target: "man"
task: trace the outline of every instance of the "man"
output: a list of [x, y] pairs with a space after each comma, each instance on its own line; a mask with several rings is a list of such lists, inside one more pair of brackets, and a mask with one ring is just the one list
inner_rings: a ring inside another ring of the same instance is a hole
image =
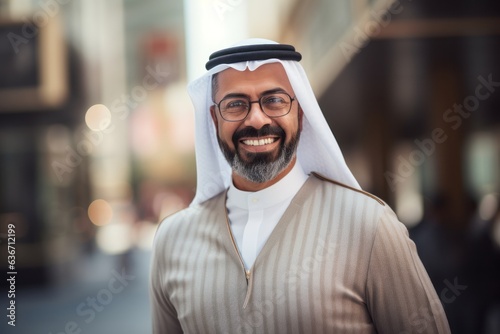
[[299, 61], [301, 57], [293, 47], [265, 40], [251, 39], [237, 46], [214, 53], [207, 64], [208, 73], [188, 86], [196, 111], [196, 145], [198, 184], [196, 195], [190, 207], [169, 217], [162, 222], [155, 239], [151, 276], [151, 291], [154, 333], [450, 333], [443, 309], [405, 228], [386, 204], [375, 196], [362, 191], [346, 165], [336, 142], [323, 116]]

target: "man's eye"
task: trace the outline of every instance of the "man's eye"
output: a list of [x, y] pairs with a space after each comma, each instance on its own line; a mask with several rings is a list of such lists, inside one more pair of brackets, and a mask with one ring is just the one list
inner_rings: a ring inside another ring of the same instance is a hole
[[283, 97], [279, 96], [268, 96], [270, 97], [265, 97], [263, 101], [264, 104], [280, 104], [285, 103], [285, 101]]
[[233, 101], [228, 101], [226, 105], [224, 106], [228, 109], [243, 109], [247, 107], [247, 102], [243, 100], [235, 100]]
[[288, 102], [287, 101], [285, 97], [278, 95], [272, 95], [274, 96], [269, 96], [264, 98], [262, 102], [262, 104], [268, 107], [269, 108], [281, 108], [286, 106]]

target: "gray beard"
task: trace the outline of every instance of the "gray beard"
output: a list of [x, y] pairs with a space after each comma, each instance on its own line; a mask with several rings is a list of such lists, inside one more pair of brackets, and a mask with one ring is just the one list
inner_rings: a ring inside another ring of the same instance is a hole
[[228, 145], [217, 136], [218, 142], [223, 154], [234, 172], [244, 178], [254, 183], [263, 183], [272, 180], [277, 177], [279, 173], [286, 169], [289, 165], [296, 153], [300, 135], [299, 131], [291, 140], [288, 144], [283, 144], [284, 138], [282, 138], [282, 142], [280, 146], [278, 155], [274, 160], [271, 153], [260, 153], [248, 154], [251, 161], [248, 162], [243, 160], [239, 152], [236, 153], [230, 149]]
[[234, 172], [248, 180], [255, 183], [263, 183], [274, 179], [281, 172], [288, 167], [295, 154], [295, 151], [290, 151], [285, 149], [280, 151], [278, 158], [272, 162], [266, 162], [260, 161], [252, 163], [247, 163], [241, 160], [238, 153], [236, 154], [232, 162], [230, 162], [231, 167]]

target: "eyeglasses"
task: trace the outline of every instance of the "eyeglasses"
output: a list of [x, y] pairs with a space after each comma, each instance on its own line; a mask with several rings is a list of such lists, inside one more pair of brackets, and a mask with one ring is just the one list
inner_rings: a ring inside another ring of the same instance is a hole
[[286, 115], [291, 111], [292, 102], [297, 98], [293, 98], [288, 94], [284, 92], [280, 92], [278, 93], [273, 93], [262, 95], [257, 101], [252, 101], [247, 97], [227, 97], [223, 99], [218, 103], [214, 102], [218, 108], [221, 116], [225, 121], [234, 122], [243, 121], [248, 115], [251, 108], [251, 104], [258, 103], [262, 111], [270, 118], [278, 118]]

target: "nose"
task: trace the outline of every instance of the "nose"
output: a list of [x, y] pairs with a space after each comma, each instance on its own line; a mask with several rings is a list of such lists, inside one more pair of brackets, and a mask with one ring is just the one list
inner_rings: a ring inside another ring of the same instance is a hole
[[255, 128], [255, 129], [259, 129], [263, 127], [265, 125], [270, 124], [272, 123], [272, 119], [264, 113], [260, 106], [259, 101], [253, 101], [251, 102], [250, 103], [250, 110], [244, 122], [246, 127], [247, 126], [251, 126]]

